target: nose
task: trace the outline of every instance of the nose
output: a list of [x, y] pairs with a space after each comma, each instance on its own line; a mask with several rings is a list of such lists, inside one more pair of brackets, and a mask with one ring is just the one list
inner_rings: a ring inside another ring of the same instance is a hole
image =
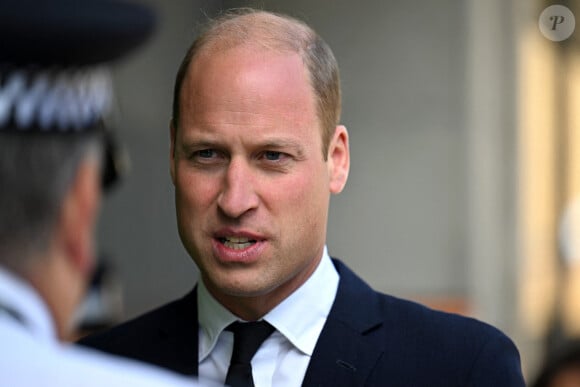
[[258, 206], [259, 199], [255, 189], [255, 180], [250, 166], [243, 160], [236, 160], [232, 159], [229, 164], [225, 174], [223, 188], [218, 196], [217, 203], [222, 212], [227, 216], [235, 219], [240, 217]]

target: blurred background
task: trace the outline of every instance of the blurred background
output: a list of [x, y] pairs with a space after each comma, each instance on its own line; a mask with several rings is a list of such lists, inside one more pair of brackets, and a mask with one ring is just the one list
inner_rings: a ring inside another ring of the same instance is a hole
[[145, 0], [158, 11], [159, 23], [154, 39], [114, 69], [117, 99], [112, 124], [131, 158], [131, 172], [105, 200], [99, 231], [99, 247], [118, 280], [121, 302], [115, 301], [123, 320], [188, 292], [197, 279], [197, 270], [183, 248], [177, 234], [172, 186], [169, 175], [169, 121], [174, 77], [182, 57], [203, 22], [227, 8], [249, 6], [284, 12], [302, 19], [314, 27], [333, 48], [342, 72], [343, 98], [343, 122], [350, 130], [352, 169], [346, 190], [332, 200], [328, 241], [330, 254], [342, 259], [378, 290], [484, 320], [504, 330], [520, 348], [525, 375], [534, 376], [547, 351], [580, 333], [580, 204], [575, 204], [580, 195], [580, 30], [559, 43], [545, 38], [537, 24], [542, 10], [552, 4], [564, 4], [579, 18], [580, 1], [506, 0], [358, 0], [263, 0], [259, 1], [209, 0]]

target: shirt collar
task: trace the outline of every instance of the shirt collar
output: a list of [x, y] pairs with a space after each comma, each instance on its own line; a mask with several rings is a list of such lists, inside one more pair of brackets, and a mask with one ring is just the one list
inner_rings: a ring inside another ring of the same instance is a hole
[[308, 280], [299, 288], [266, 315], [264, 319], [272, 325], [298, 349], [306, 355], [311, 355], [328, 316], [335, 298], [338, 286], [339, 277], [325, 247], [321, 261], [317, 268]]
[[18, 323], [22, 324], [26, 329], [39, 339], [55, 343], [57, 342], [56, 330], [50, 312], [40, 296], [30, 285], [20, 278], [0, 266], [0, 304], [16, 313], [23, 321]]
[[[306, 282], [272, 310], [263, 317], [268, 322], [300, 351], [307, 355], [311, 355], [327, 318], [335, 298], [338, 286], [339, 276], [334, 267], [325, 246], [321, 261], [316, 269]], [[231, 323], [239, 319], [211, 296], [203, 282], [199, 280], [198, 289], [198, 316], [200, 328], [199, 355], [199, 361], [205, 359], [213, 349], [222, 331]]]
[[200, 331], [198, 348], [199, 352], [199, 362], [206, 358], [213, 349], [217, 342], [219, 335], [228, 325], [237, 320], [237, 317], [230, 312], [224, 307], [210, 294], [202, 280], [199, 280], [197, 288], [198, 312], [199, 327]]

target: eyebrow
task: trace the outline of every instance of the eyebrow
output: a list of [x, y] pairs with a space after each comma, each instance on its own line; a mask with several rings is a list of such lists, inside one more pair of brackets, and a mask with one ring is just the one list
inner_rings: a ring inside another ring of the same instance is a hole
[[[286, 138], [269, 138], [264, 141], [260, 141], [251, 144], [252, 148], [281, 150], [286, 149], [291, 149], [295, 152], [297, 157], [300, 158], [304, 157], [304, 147], [299, 142]], [[181, 145], [181, 149], [202, 148], [214, 148], [221, 149], [227, 146], [222, 141], [215, 139], [185, 139]]]
[[258, 144], [258, 147], [266, 149], [286, 149], [290, 148], [294, 150], [299, 158], [304, 156], [304, 151], [303, 146], [296, 141], [290, 139], [282, 138], [275, 138], [273, 139], [268, 139], [267, 141]]

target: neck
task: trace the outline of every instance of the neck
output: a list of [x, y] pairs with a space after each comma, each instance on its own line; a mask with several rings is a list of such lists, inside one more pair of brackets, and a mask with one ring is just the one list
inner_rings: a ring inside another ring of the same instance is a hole
[[221, 304], [232, 313], [238, 317], [246, 321], [255, 321], [259, 320], [282, 302], [309, 279], [319, 265], [322, 255], [318, 259], [309, 263], [308, 269], [300, 272], [284, 283], [259, 295], [237, 295], [227, 294], [221, 291], [216, 287], [206, 277], [202, 275], [203, 282], [209, 293]]
[[65, 260], [58, 257], [48, 257], [45, 259], [41, 260], [28, 270], [25, 276], [27, 280], [38, 293], [50, 311], [57, 333], [58, 338], [62, 341], [69, 339], [71, 336], [71, 324], [73, 315], [77, 306], [81, 299], [84, 289], [83, 282], [76, 278], [66, 264]]

